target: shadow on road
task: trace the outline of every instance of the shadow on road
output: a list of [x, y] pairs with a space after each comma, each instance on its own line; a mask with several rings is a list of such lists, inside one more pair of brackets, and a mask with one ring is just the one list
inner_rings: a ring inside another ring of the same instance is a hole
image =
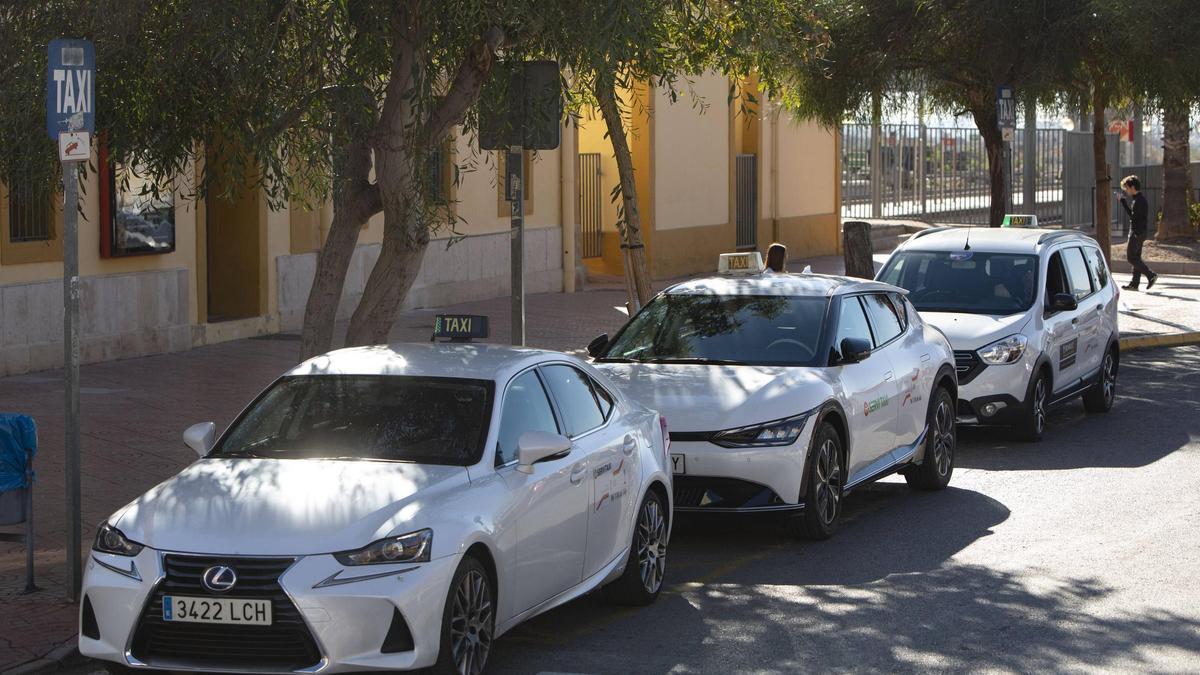
[[1052, 412], [1044, 441], [1032, 444], [1009, 440], [1002, 430], [961, 427], [957, 463], [958, 467], [1000, 471], [1064, 470], [1091, 467], [1138, 467], [1148, 465], [1181, 448], [1200, 435], [1200, 379], [1200, 347], [1140, 351], [1123, 357], [1118, 380], [1118, 398], [1111, 413], [1096, 415], [1086, 414], [1079, 399], [1063, 404]]

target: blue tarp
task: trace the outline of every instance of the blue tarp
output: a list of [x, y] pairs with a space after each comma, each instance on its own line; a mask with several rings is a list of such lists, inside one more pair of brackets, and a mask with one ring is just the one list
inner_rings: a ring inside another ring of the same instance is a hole
[[25, 487], [25, 476], [27, 456], [27, 449], [32, 449], [36, 452], [37, 443], [36, 426], [32, 418], [25, 415], [5, 413], [0, 413], [0, 493]]

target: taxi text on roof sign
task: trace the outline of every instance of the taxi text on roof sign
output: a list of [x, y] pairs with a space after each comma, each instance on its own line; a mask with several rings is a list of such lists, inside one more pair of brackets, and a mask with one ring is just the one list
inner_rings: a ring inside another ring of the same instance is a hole
[[95, 56], [93, 44], [87, 40], [57, 39], [51, 41], [48, 46], [47, 91], [47, 133], [53, 139], [57, 139], [60, 133], [85, 131], [94, 134], [95, 102]]
[[440, 314], [435, 316], [433, 339], [446, 338], [454, 340], [484, 339], [488, 337], [488, 317], [480, 315], [444, 315]]
[[1038, 228], [1038, 223], [1037, 216], [1030, 214], [1005, 214], [1001, 226], [1007, 228]]
[[720, 253], [718, 269], [719, 274], [754, 274], [761, 273], [764, 267], [762, 256], [759, 252], [746, 252], [742, 253]]

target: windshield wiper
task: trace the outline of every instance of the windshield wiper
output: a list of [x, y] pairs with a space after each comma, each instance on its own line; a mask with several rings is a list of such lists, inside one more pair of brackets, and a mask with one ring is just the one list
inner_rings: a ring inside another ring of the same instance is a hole
[[633, 363], [637, 361], [631, 358], [623, 357], [600, 357], [593, 360], [596, 362], [629, 363]]
[[643, 359], [639, 362], [646, 363], [673, 364], [693, 364], [716, 365], [746, 365], [743, 361], [724, 359], [717, 359], [701, 357], [661, 357], [655, 358]]

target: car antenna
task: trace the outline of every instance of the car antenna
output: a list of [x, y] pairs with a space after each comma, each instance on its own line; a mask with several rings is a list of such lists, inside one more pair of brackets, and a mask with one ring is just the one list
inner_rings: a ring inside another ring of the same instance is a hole
[[973, 228], [973, 225], [968, 225], [968, 232], [966, 236], [966, 239], [963, 251], [968, 251], [972, 249], [971, 248], [969, 242], [970, 237], [970, 233]]

